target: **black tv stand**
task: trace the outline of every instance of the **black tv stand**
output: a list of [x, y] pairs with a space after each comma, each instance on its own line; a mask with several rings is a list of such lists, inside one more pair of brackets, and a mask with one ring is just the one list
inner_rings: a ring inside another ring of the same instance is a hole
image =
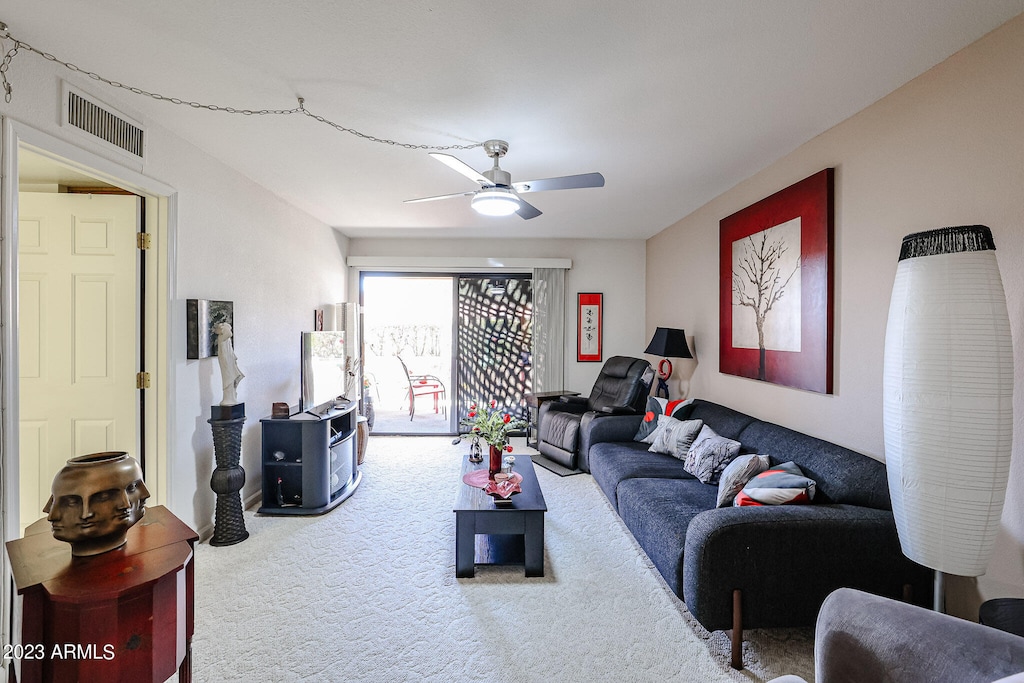
[[329, 403], [304, 412], [297, 412], [286, 418], [261, 418], [262, 435], [263, 501], [258, 513], [270, 515], [318, 515], [332, 510], [353, 494], [361, 481], [355, 445], [356, 421], [356, 404], [352, 402], [337, 407]]

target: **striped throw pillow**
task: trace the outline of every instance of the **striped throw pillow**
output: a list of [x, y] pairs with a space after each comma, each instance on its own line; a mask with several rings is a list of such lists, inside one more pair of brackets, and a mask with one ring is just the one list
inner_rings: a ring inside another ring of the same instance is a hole
[[787, 504], [799, 504], [812, 502], [815, 492], [816, 482], [805, 476], [799, 466], [792, 461], [772, 467], [751, 479], [735, 498], [734, 506], [778, 505]]

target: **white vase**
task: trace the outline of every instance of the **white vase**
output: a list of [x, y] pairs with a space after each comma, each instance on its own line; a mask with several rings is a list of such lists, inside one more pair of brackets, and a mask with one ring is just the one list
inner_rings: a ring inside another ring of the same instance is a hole
[[1008, 476], [1012, 441], [1013, 352], [1006, 304], [990, 229], [983, 226], [963, 226], [905, 236], [892, 293], [886, 334], [883, 385], [884, 439], [889, 488], [902, 550], [910, 559], [940, 572], [973, 577], [985, 573], [999, 526]]

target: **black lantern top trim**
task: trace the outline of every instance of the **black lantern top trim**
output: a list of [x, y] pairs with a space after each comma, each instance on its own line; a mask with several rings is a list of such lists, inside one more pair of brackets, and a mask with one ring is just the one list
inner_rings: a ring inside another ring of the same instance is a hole
[[982, 225], [966, 226], [948, 227], [907, 235], [903, 240], [899, 260], [934, 255], [977, 251], [996, 250], [990, 228]]

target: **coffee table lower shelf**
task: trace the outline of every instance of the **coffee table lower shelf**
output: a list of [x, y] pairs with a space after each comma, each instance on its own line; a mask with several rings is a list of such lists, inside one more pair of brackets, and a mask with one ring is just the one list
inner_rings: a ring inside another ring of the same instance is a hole
[[523, 564], [526, 577], [542, 577], [544, 573], [544, 520], [542, 511], [525, 512], [512, 509], [500, 510], [501, 519], [472, 512], [456, 512], [456, 577], [461, 578], [472, 578], [475, 574], [475, 565], [500, 565]]
[[[473, 578], [476, 565], [524, 564], [526, 577], [542, 577], [544, 573], [544, 515], [547, 508], [530, 458], [520, 458], [515, 465], [515, 471], [523, 476], [522, 492], [513, 496], [509, 506], [498, 507], [482, 490], [460, 482], [454, 510], [456, 517], [456, 577], [461, 578]], [[463, 462], [462, 475], [482, 466], [467, 461]]]

